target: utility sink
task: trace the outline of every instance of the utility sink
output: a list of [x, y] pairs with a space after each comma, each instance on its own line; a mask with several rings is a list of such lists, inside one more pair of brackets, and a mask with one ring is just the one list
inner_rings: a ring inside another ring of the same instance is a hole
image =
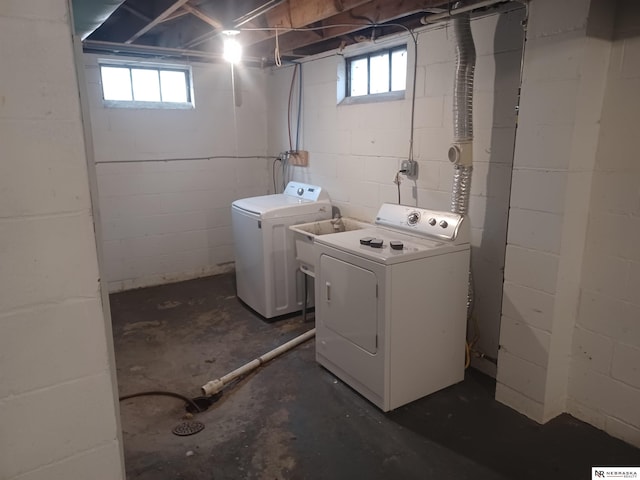
[[315, 238], [322, 235], [369, 228], [372, 224], [352, 218], [344, 217], [331, 219], [289, 226], [289, 229], [294, 232], [296, 254], [296, 258], [300, 264], [300, 268], [304, 273], [313, 277], [315, 276], [315, 261], [314, 244]]

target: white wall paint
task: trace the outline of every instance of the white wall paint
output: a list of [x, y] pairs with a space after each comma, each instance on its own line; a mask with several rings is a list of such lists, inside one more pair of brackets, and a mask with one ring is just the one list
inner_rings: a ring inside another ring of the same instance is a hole
[[[523, 9], [506, 14], [472, 20], [472, 28], [477, 50], [474, 114], [474, 147], [475, 159], [470, 207], [477, 316], [481, 335], [478, 348], [490, 356], [497, 357], [507, 216], [514, 142], [515, 118], [521, 61]], [[304, 82], [302, 148], [310, 152], [310, 164], [308, 168], [294, 167], [295, 179], [324, 186], [343, 215], [371, 221], [382, 202], [397, 202], [397, 190], [393, 181], [401, 160], [407, 157], [409, 148], [411, 73], [405, 100], [355, 105], [336, 105], [337, 73], [342, 56], [332, 56], [303, 63]], [[453, 40], [448, 29], [440, 26], [420, 33], [417, 57], [416, 108], [414, 149], [420, 172], [416, 183], [404, 179], [401, 191], [402, 203], [449, 211], [453, 169], [446, 156], [452, 137], [452, 100], [455, 60]], [[269, 151], [277, 151], [289, 149], [286, 126], [288, 94], [293, 68], [274, 69], [269, 81]], [[409, 72], [413, 66], [413, 45], [409, 40], [410, 59]], [[477, 364], [492, 374], [492, 363]]]
[[608, 75], [590, 203], [579, 309], [574, 334], [569, 395], [569, 411], [576, 416], [596, 425], [614, 435], [640, 447], [640, 319], [640, 172], [635, 138], [640, 128], [640, 96], [638, 92], [640, 76], [640, 11], [636, 2], [625, 0], [618, 5], [616, 32]]
[[[271, 161], [263, 158], [240, 159], [233, 156], [265, 156], [267, 121], [265, 90], [265, 74], [257, 69], [241, 69], [235, 74], [241, 85], [242, 105], [234, 108], [230, 67], [226, 65], [192, 64], [195, 110], [107, 108], [103, 106], [97, 55], [85, 55], [85, 68], [89, 92], [102, 220], [106, 273], [110, 291], [153, 285], [227, 271], [233, 267], [233, 244], [230, 223], [230, 205], [235, 199], [268, 193], [271, 182]], [[197, 159], [219, 155], [225, 158]], [[176, 159], [168, 162], [159, 160]]]
[[101, 300], [98, 267], [77, 83], [66, 0], [36, 0], [27, 2], [4, 1], [0, 6], [0, 152], [0, 356], [0, 479], [59, 480], [87, 478], [110, 480], [124, 478], [117, 431], [116, 400], [109, 365], [109, 349]]
[[566, 410], [569, 362], [579, 290], [590, 190], [610, 47], [609, 41], [587, 37], [591, 0], [579, 0], [563, 7], [550, 0], [531, 2], [523, 69], [523, 82], [514, 161], [504, 288], [501, 346], [498, 367], [496, 398], [538, 421], [545, 422]]
[[505, 276], [503, 315], [496, 398], [542, 423], [565, 411], [635, 445], [640, 445], [640, 338], [638, 324], [640, 317], [640, 262], [635, 247], [640, 239], [640, 169], [636, 160], [634, 136], [640, 124], [637, 118], [640, 99], [636, 91], [640, 75], [640, 10], [634, 1], [621, 0], [618, 6], [615, 42], [606, 39], [613, 34], [615, 4], [594, 0], [575, 1], [569, 10], [558, 9], [558, 2], [538, 0], [531, 5], [514, 167]]

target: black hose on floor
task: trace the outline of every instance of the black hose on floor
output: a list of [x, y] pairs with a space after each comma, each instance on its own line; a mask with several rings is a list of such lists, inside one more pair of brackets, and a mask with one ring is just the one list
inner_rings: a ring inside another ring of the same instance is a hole
[[195, 411], [199, 413], [203, 411], [193, 400], [187, 397], [177, 393], [168, 391], [145, 391], [119, 397], [119, 401], [123, 401], [132, 398], [144, 396], [168, 396], [180, 399], [184, 401], [192, 407]]

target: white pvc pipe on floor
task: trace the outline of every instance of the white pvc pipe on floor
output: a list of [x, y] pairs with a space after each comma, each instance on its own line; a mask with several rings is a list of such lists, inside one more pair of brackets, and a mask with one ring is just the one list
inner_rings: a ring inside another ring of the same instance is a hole
[[314, 328], [301, 335], [270, 351], [227, 374], [217, 379], [210, 381], [201, 387], [203, 394], [209, 396], [219, 393], [224, 387], [224, 386], [237, 378], [250, 372], [267, 362], [315, 336], [316, 329]]

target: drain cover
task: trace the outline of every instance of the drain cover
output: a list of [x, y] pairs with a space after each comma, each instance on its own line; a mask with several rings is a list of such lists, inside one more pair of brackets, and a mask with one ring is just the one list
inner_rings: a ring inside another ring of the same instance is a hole
[[187, 422], [184, 422], [180, 424], [173, 428], [172, 433], [179, 436], [187, 436], [195, 434], [203, 430], [206, 426], [202, 423], [197, 421], [191, 421]]

